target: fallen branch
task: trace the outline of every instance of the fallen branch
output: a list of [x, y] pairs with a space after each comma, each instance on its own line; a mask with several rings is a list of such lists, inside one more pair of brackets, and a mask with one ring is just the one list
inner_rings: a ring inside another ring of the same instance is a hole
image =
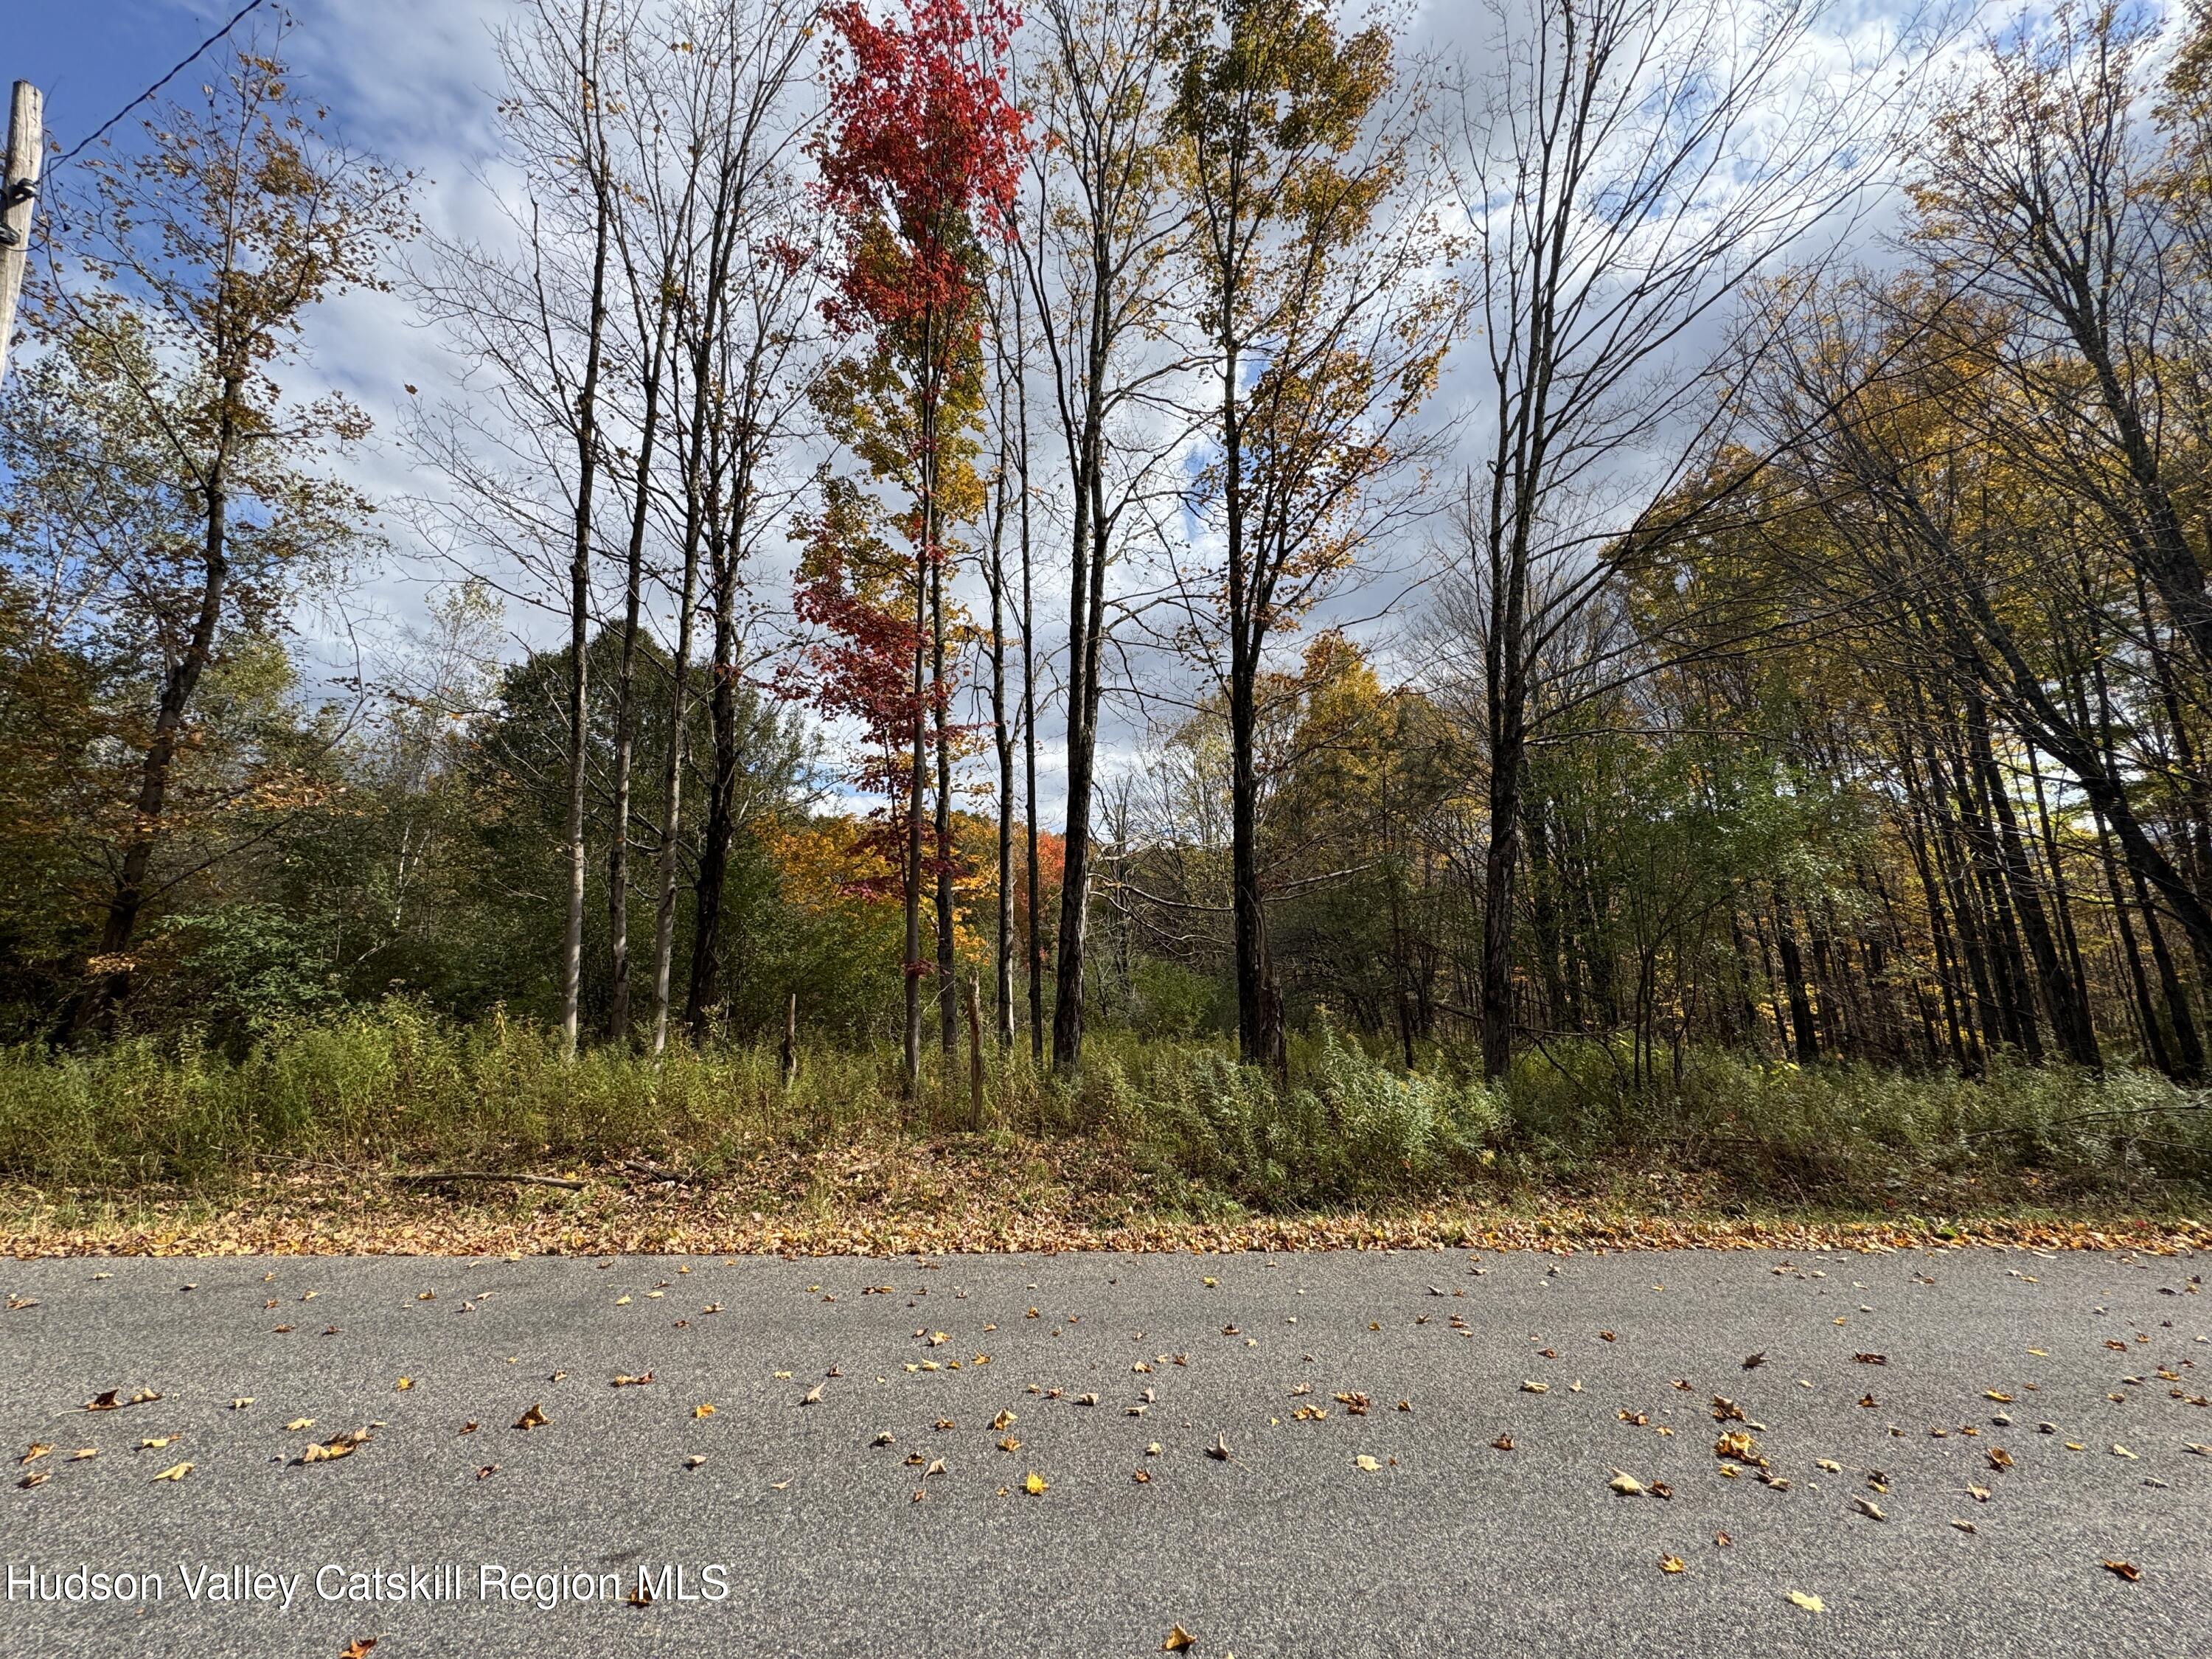
[[526, 1174], [479, 1171], [447, 1171], [439, 1172], [393, 1174], [386, 1177], [398, 1184], [423, 1184], [473, 1182], [505, 1183], [551, 1187], [570, 1190], [585, 1190], [587, 1185], [584, 1180]]
[[2037, 1123], [2012, 1124], [1965, 1133], [1961, 1139], [1977, 1139], [2008, 1133], [2031, 1133], [2037, 1129], [2065, 1127], [2082, 1124], [2153, 1115], [2194, 1113], [2212, 1110], [2212, 1101], [2200, 1098], [2184, 1102], [2163, 1103], [2136, 1107], [2117, 1108], [2075, 1114]]
[[660, 1166], [642, 1159], [624, 1158], [619, 1166], [625, 1170], [655, 1181], [686, 1185], [693, 1184], [695, 1177], [685, 1172]]

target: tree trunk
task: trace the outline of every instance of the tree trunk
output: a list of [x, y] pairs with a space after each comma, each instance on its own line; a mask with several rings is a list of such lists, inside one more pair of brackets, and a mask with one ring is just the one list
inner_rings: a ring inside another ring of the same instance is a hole
[[1997, 767], [1986, 720], [1978, 701], [1968, 704], [1969, 736], [1994, 820], [1992, 843], [1998, 871], [2033, 962], [2058, 1046], [2069, 1060], [2089, 1070], [2101, 1069], [2101, 1060], [2086, 1012], [2075, 1000], [2075, 984], [2066, 972], [2046, 914], [2023, 855], [2024, 839], [2008, 787]]
[[1800, 1066], [1817, 1065], [1820, 1053], [1820, 1042], [1807, 986], [1793, 910], [1786, 893], [1778, 887], [1775, 895], [1775, 921], [1778, 952], [1785, 983], [1796, 1059]]
[[715, 538], [710, 548], [714, 637], [714, 657], [709, 713], [713, 751], [711, 775], [695, 891], [694, 937], [684, 1022], [695, 1040], [703, 1035], [712, 1012], [727, 1004], [722, 931], [729, 857], [734, 833], [735, 793], [741, 762], [737, 722], [736, 569], [749, 473], [741, 466], [737, 522]]
[[[1026, 941], [1029, 1021], [1032, 1065], [1041, 1067], [1044, 1060], [1043, 926], [1038, 853], [1036, 764], [1036, 708], [1035, 684], [1031, 525], [1030, 513], [1030, 465], [1024, 376], [1014, 377], [1018, 417], [1017, 465], [1019, 490], [1019, 555], [1021, 574], [1022, 725], [1025, 775], [1024, 803], [1028, 933]], [[1022, 291], [1018, 283], [1014, 290], [1018, 362], [1026, 362]]]
[[[1016, 951], [1012, 878], [1014, 789], [1014, 740], [1009, 704], [1006, 668], [1004, 537], [1006, 513], [1006, 455], [1003, 435], [995, 483], [989, 556], [991, 697], [994, 742], [998, 767], [996, 863], [996, 927], [994, 998], [997, 1038], [1002, 1048], [1011, 1048], [1014, 1039], [1013, 958]], [[1005, 399], [1000, 399], [1000, 428], [1004, 431]]]
[[951, 691], [947, 678], [944, 557], [933, 549], [930, 562], [931, 655], [931, 711], [935, 750], [934, 823], [934, 899], [939, 1013], [946, 1084], [950, 1089], [958, 1050], [959, 991], [956, 960], [955, 851], [952, 835], [951, 744], [948, 726]]
[[635, 467], [632, 511], [625, 568], [623, 621], [617, 672], [608, 872], [610, 988], [607, 1031], [610, 1042], [624, 1044], [630, 1037], [629, 942], [629, 850], [635, 724], [635, 659], [640, 631], [644, 546], [648, 518], [651, 472], [659, 422], [659, 408], [666, 321], [664, 301], [645, 378], [639, 448]]
[[583, 921], [586, 880], [586, 816], [588, 749], [588, 642], [592, 504], [598, 457], [596, 407], [605, 318], [605, 283], [611, 210], [606, 196], [604, 164], [599, 164], [595, 177], [598, 198], [585, 369], [576, 403], [578, 465], [569, 600], [569, 737], [566, 836], [568, 885], [564, 929], [559, 970], [559, 1020], [564, 1052], [573, 1057], [579, 1040]]
[[1102, 659], [1108, 538], [1103, 519], [1103, 414], [1088, 413], [1080, 452], [1086, 459], [1079, 473], [1073, 545], [1066, 734], [1068, 794], [1062, 886], [1058, 927], [1052, 1065], [1058, 1074], [1072, 1075], [1079, 1066], [1085, 1024], [1084, 984], [1092, 852], [1091, 824]]
[[146, 899], [152, 860], [160, 836], [178, 745], [192, 697], [212, 658], [228, 584], [227, 477], [233, 429], [231, 414], [242, 389], [235, 380], [226, 382], [222, 394], [222, 426], [215, 460], [202, 493], [204, 508], [202, 586], [192, 629], [184, 648], [165, 674], [148, 749], [142, 763], [133, 825], [103, 923], [98, 951], [64, 1025], [66, 1035], [74, 1037], [106, 1018], [128, 994], [134, 969], [128, 955]]
[[651, 1052], [658, 1057], [665, 1049], [669, 1020], [674, 933], [677, 908], [679, 842], [682, 835], [684, 777], [688, 726], [687, 722], [702, 526], [697, 521], [701, 514], [719, 516], [719, 486], [708, 503], [700, 504], [687, 517], [678, 622], [678, 640], [671, 667], [670, 726], [663, 776], [665, 803], [656, 860], [657, 892], [654, 941]]
[[[920, 980], [922, 970], [920, 914], [923, 860], [922, 821], [927, 736], [923, 645], [927, 628], [927, 579], [926, 550], [915, 567], [915, 636], [911, 671], [912, 725], [902, 887], [903, 918], [903, 1007], [902, 1053], [904, 1087], [910, 1098], [919, 1094], [921, 1030]], [[924, 550], [928, 546], [932, 517], [926, 492], [922, 511]]]

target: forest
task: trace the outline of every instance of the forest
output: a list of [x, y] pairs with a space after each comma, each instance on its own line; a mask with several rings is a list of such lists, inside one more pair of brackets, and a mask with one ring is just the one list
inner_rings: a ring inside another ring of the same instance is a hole
[[[767, 1147], [938, 1146], [1006, 1168], [1081, 1164], [1106, 1210], [1216, 1212], [1565, 1192], [1645, 1206], [1765, 1203], [1957, 1214], [2012, 1206], [2189, 1205], [2212, 1183], [2212, 10], [2088, 3], [1867, 18], [1778, 0], [1528, 0], [1474, 15], [1312, 0], [510, 0], [474, 197], [355, 143], [275, 24], [83, 153], [47, 165], [0, 410], [0, 1179], [42, 1195], [204, 1185], [289, 1170], [643, 1166], [707, 1181]], [[367, 307], [434, 339], [451, 374], [392, 397], [325, 372], [330, 331]]]

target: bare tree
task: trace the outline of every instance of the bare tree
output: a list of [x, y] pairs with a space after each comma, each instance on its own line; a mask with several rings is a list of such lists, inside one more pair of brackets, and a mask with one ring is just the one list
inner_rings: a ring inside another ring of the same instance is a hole
[[1064, 1074], [1079, 1066], [1083, 1039], [1085, 954], [1093, 865], [1091, 817], [1107, 632], [1115, 604], [1109, 573], [1143, 501], [1161, 487], [1158, 473], [1180, 425], [1167, 412], [1166, 393], [1181, 362], [1170, 343], [1172, 257], [1189, 228], [1175, 189], [1173, 140], [1167, 125], [1173, 90], [1163, 49], [1170, 9], [1167, 0], [1042, 0], [1030, 17], [1031, 107], [1043, 134], [1033, 149], [1035, 185], [1020, 248], [1052, 387], [1050, 414], [1064, 447], [1070, 501], [1068, 643], [1066, 669], [1066, 848], [1057, 933], [1052, 1064]]
[[1510, 1060], [1513, 1021], [1512, 940], [1533, 690], [1547, 646], [1611, 581], [1622, 538], [1670, 489], [1705, 443], [1726, 398], [1717, 338], [1725, 307], [1746, 280], [1848, 210], [1882, 159], [1905, 82], [1876, 82], [1877, 62], [1830, 68], [1843, 46], [1825, 34], [1821, 7], [1743, 0], [1535, 0], [1528, 7], [1498, 5], [1463, 96], [1464, 159], [1458, 188], [1474, 242], [1472, 268], [1483, 354], [1479, 404], [1486, 451], [1449, 574], [1477, 594], [1490, 830], [1484, 869], [1480, 1008], [1486, 1074], [1502, 1075]]
[[665, 1046], [671, 1003], [692, 656], [702, 558], [712, 546], [717, 578], [718, 644], [726, 641], [734, 625], [720, 620], [734, 606], [738, 566], [764, 526], [759, 492], [767, 447], [777, 439], [796, 402], [783, 372], [797, 337], [792, 300], [805, 297], [799, 260], [787, 254], [793, 201], [784, 169], [799, 134], [788, 106], [817, 9], [811, 0], [723, 0], [682, 14], [687, 56], [701, 66], [681, 117], [684, 150], [699, 167], [702, 196], [685, 259], [675, 322], [678, 360], [689, 379], [689, 406], [677, 422], [678, 559], [668, 744], [663, 769], [663, 814], [657, 850], [651, 1049], [657, 1055]]
[[421, 507], [428, 525], [472, 565], [489, 561], [519, 574], [529, 601], [544, 605], [557, 590], [568, 629], [568, 674], [564, 925], [556, 969], [560, 1029], [572, 1054], [579, 1034], [586, 863], [589, 657], [597, 486], [605, 456], [599, 402], [607, 354], [617, 188], [613, 175], [604, 90], [613, 55], [635, 20], [630, 0], [528, 0], [525, 15], [496, 36], [507, 92], [499, 106], [505, 161], [522, 177], [521, 199], [507, 208], [516, 246], [437, 240], [415, 284], [424, 307], [471, 368], [474, 401], [427, 414], [412, 434], [418, 452], [443, 476], [447, 492]]

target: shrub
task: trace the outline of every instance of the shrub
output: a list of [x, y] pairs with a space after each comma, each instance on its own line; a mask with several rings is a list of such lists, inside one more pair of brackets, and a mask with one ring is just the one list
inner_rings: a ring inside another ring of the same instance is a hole
[[1285, 1089], [1220, 1050], [1200, 1050], [1153, 1076], [1148, 1102], [1150, 1135], [1177, 1168], [1254, 1204], [1280, 1206], [1352, 1200], [1436, 1185], [1447, 1179], [1500, 1123], [1498, 1104], [1480, 1085], [1393, 1071], [1329, 1031], [1305, 1085]]

